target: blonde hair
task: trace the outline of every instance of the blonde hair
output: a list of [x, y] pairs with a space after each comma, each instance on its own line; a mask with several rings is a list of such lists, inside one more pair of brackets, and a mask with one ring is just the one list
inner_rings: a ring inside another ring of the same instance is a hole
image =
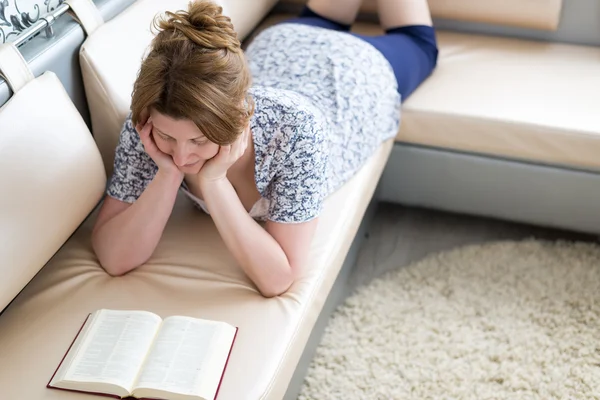
[[152, 42], [150, 51], [143, 61], [133, 88], [132, 99], [132, 121], [134, 125], [147, 119], [151, 108], [174, 119], [190, 119], [210, 141], [220, 145], [229, 145], [242, 133], [254, 111], [254, 104], [248, 92], [251, 82], [251, 77], [241, 45], [229, 17], [222, 14], [222, 8], [209, 0], [190, 1], [187, 11], [165, 12], [167, 19], [157, 16], [152, 23], [158, 31]]

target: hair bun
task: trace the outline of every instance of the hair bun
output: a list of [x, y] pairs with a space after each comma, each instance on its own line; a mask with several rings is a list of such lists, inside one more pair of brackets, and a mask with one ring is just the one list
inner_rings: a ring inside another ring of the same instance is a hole
[[161, 32], [170, 32], [174, 35], [173, 39], [179, 39], [176, 37], [182, 35], [199, 46], [210, 49], [225, 49], [236, 52], [240, 50], [240, 44], [237, 33], [234, 28], [230, 18], [222, 13], [223, 11], [222, 7], [209, 0], [194, 0], [189, 3], [188, 10], [182, 10], [175, 12], [165, 11], [166, 19], [155, 20], [155, 24]]

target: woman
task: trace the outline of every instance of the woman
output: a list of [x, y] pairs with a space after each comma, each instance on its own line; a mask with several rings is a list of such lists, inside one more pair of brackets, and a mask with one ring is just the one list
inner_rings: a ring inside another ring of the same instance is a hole
[[324, 199], [351, 178], [382, 142], [397, 135], [400, 103], [434, 70], [437, 58], [436, 41], [426, 0], [379, 0], [380, 21], [387, 34], [370, 38], [348, 32], [358, 12], [361, 0], [310, 0], [299, 17], [271, 27], [258, 34], [244, 54], [230, 20], [221, 14], [221, 8], [209, 1], [193, 1], [186, 12], [166, 13], [167, 18], [157, 22], [159, 30], [140, 69], [133, 91], [131, 113], [124, 125], [116, 151], [114, 171], [92, 235], [93, 246], [101, 264], [111, 276], [124, 274], [150, 259], [170, 215], [179, 189], [183, 190], [196, 205], [211, 215], [222, 238], [244, 271], [265, 297], [280, 295], [289, 288], [306, 259]]

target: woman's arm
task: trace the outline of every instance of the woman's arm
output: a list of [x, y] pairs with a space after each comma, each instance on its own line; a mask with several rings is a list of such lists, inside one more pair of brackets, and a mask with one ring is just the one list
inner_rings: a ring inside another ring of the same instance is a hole
[[170, 157], [159, 150], [151, 135], [152, 124], [150, 120], [133, 128], [128, 120], [125, 124], [117, 148], [115, 160], [115, 168], [105, 201], [102, 206], [92, 233], [92, 245], [102, 267], [111, 275], [122, 275], [147, 261], [155, 250], [174, 205], [178, 190], [183, 180], [183, 174], [175, 165]]
[[[224, 242], [246, 274], [255, 284], [263, 296], [272, 297], [284, 293], [291, 285], [307, 259], [312, 239], [317, 223], [316, 216], [308, 222], [285, 223], [267, 222], [266, 230], [249, 215], [227, 177], [227, 170], [245, 153], [250, 133], [249, 128], [231, 146], [221, 146], [218, 154], [204, 165], [197, 176], [197, 186], [203, 197], [209, 212]], [[285, 198], [296, 204], [301, 204], [301, 196], [297, 199]], [[293, 193], [300, 194], [304, 191], [299, 186]], [[287, 168], [296, 171], [300, 168]]]
[[142, 194], [133, 204], [126, 203], [107, 196], [102, 206], [92, 234], [92, 245], [102, 267], [111, 275], [116, 276], [125, 274], [148, 260], [156, 248], [174, 205], [178, 189], [181, 184], [181, 175], [164, 173], [160, 169]]
[[222, 238], [246, 274], [256, 285], [263, 296], [270, 297], [282, 294], [290, 287], [297, 275], [299, 269], [305, 262], [308, 256], [310, 244], [317, 224], [317, 218], [308, 222], [296, 224], [283, 224], [268, 222], [265, 230], [246, 211], [229, 180], [225, 177], [220, 179], [200, 181], [200, 189], [203, 195], [209, 212]]

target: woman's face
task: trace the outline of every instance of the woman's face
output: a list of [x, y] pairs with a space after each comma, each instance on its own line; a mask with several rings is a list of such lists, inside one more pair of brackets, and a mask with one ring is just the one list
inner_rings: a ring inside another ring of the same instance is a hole
[[185, 174], [197, 174], [206, 161], [214, 157], [219, 152], [219, 145], [208, 140], [191, 120], [177, 120], [153, 110], [150, 113], [151, 122], [153, 126], [152, 130], [152, 134], [158, 148], [164, 153], [170, 155], [178, 168]]

